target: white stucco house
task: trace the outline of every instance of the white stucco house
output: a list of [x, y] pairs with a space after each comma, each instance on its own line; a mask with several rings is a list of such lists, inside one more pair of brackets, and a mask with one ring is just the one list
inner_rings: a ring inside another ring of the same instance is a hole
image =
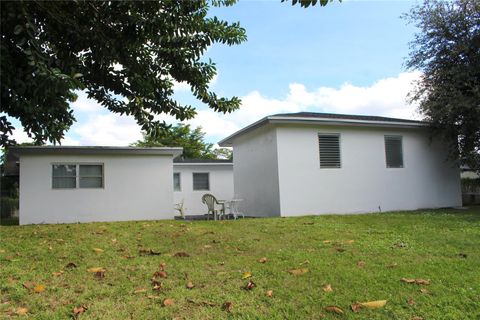
[[242, 210], [253, 216], [294, 216], [314, 214], [356, 213], [461, 206], [460, 172], [457, 163], [447, 160], [447, 143], [435, 139], [431, 140], [425, 123], [409, 120], [380, 117], [301, 112], [292, 114], [279, 114], [266, 117], [248, 126], [219, 142], [220, 146], [234, 147], [234, 193], [244, 200], [240, 205]]
[[233, 163], [228, 160], [203, 160], [181, 159], [182, 148], [95, 147], [37, 146], [39, 147], [18, 147], [9, 149], [19, 160], [20, 204], [20, 224], [56, 223], [172, 219], [180, 213], [174, 210], [176, 204], [183, 203], [185, 215], [201, 215], [207, 213], [207, 208], [201, 201], [201, 197], [206, 193], [214, 194], [218, 199], [233, 199]]
[[234, 185], [233, 178], [233, 164], [231, 160], [190, 159], [174, 159], [173, 166], [173, 175], [174, 197], [175, 204], [183, 203], [183, 206], [185, 215], [199, 215], [207, 213], [207, 207], [201, 201], [201, 197], [206, 193], [213, 194], [218, 200], [228, 200], [233, 199], [234, 195], [233, 189]]
[[89, 222], [94, 221], [116, 221], [162, 219], [173, 218], [172, 208], [173, 200], [173, 158], [182, 154], [182, 148], [146, 148], [124, 147], [71, 147], [43, 146], [41, 147], [19, 147], [9, 149], [19, 157], [20, 177], [20, 188], [19, 213], [20, 224]]

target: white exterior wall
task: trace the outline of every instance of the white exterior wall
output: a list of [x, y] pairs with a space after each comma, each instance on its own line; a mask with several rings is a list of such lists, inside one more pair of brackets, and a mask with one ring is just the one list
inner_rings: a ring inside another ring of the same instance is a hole
[[233, 147], [234, 153], [234, 190], [236, 197], [244, 200], [239, 205], [240, 210], [246, 215], [251, 216], [280, 216], [279, 190], [277, 148], [276, 143], [276, 130], [268, 126], [260, 128], [256, 129], [235, 140]]
[[[174, 191], [174, 200], [175, 204], [180, 203], [183, 199], [184, 203], [184, 211], [186, 215], [194, 215], [205, 214], [208, 212], [206, 205], [201, 202], [201, 198], [204, 194], [209, 193], [213, 195], [219, 200], [229, 200], [234, 197], [233, 186], [233, 166], [230, 164], [213, 164], [209, 165], [201, 164], [191, 164], [187, 165], [183, 164], [173, 164], [173, 172], [176, 172], [180, 173], [181, 191]], [[209, 178], [210, 190], [193, 190], [193, 173], [209, 173]], [[175, 214], [178, 215], [178, 211], [175, 210]]]
[[[315, 214], [372, 212], [376, 211], [407, 210], [456, 206], [461, 206], [460, 174], [459, 169], [450, 162], [446, 162], [447, 154], [446, 144], [438, 143], [429, 144], [428, 134], [425, 129], [397, 129], [333, 126], [290, 126], [284, 125], [277, 128], [279, 179], [282, 216], [293, 216]], [[327, 133], [340, 133], [341, 169], [320, 169], [318, 138], [318, 132]], [[403, 139], [403, 152], [404, 168], [387, 168], [385, 160], [384, 135], [401, 135]]]
[[[23, 155], [20, 158], [20, 224], [45, 223], [66, 223], [100, 221], [115, 221], [161, 219], [173, 218], [172, 210], [173, 198], [172, 173], [172, 156], [151, 155]], [[52, 189], [52, 163], [104, 163], [104, 188], [86, 189], [79, 188], [71, 189]]]

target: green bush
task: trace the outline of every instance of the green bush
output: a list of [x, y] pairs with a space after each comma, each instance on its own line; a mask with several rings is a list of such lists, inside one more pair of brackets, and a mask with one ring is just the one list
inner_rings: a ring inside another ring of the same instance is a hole
[[19, 206], [19, 199], [17, 198], [5, 197], [1, 197], [0, 200], [0, 218], [4, 219], [12, 217], [13, 213], [18, 210]]
[[465, 178], [461, 180], [462, 192], [463, 193], [480, 193], [480, 178], [473, 179], [471, 178]]

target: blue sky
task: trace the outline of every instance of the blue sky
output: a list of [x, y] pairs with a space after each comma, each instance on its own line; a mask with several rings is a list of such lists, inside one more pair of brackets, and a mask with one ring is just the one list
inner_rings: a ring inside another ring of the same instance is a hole
[[[402, 67], [408, 54], [408, 42], [412, 40], [416, 30], [399, 17], [415, 4], [411, 1], [354, 1], [334, 2], [324, 7], [303, 8], [276, 1], [241, 1], [232, 7], [213, 8], [210, 13], [231, 22], [238, 20], [247, 31], [248, 41], [238, 46], [213, 45], [204, 56], [210, 58], [217, 64], [218, 74], [211, 86], [218, 94], [229, 97], [235, 95], [242, 99], [243, 104], [239, 111], [225, 115], [215, 113], [193, 99], [186, 86], [178, 83], [176, 96], [182, 101], [198, 106], [198, 117], [188, 122], [193, 126], [201, 126], [207, 134], [207, 140], [214, 143], [244, 126], [269, 114], [285, 112], [312, 111], [380, 115], [407, 118], [416, 118], [415, 107], [406, 103], [406, 95], [412, 87], [412, 81], [418, 78], [419, 72], [408, 72]], [[69, 130], [63, 145], [127, 145], [141, 138], [140, 130], [132, 119], [111, 114], [80, 93], [80, 98], [72, 106], [78, 122]], [[25, 135], [17, 129], [15, 136], [21, 141], [25, 139]], [[162, 116], [167, 122], [176, 122], [172, 117]]]

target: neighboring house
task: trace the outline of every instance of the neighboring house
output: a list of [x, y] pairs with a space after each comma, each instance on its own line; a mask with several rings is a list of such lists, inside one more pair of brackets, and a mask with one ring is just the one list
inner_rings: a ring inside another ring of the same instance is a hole
[[175, 159], [173, 165], [174, 203], [179, 204], [183, 202], [184, 211], [186, 215], [198, 215], [207, 213], [207, 206], [201, 202], [201, 197], [206, 193], [210, 193], [220, 200], [229, 200], [233, 198], [233, 164], [231, 160]]
[[20, 224], [89, 222], [94, 221], [114, 221], [160, 219], [173, 218], [172, 208], [173, 204], [173, 186], [172, 182], [173, 170], [172, 159], [182, 154], [182, 148], [147, 148], [125, 147], [69, 147], [44, 146], [40, 147], [13, 147], [9, 150], [20, 158]]
[[294, 216], [316, 214], [360, 213], [367, 212], [461, 206], [460, 172], [457, 164], [447, 160], [447, 143], [430, 138], [424, 122], [380, 117], [301, 112], [292, 114], [280, 114], [266, 117], [222, 140], [218, 145], [233, 147], [234, 155], [234, 193], [244, 200], [241, 204], [242, 211], [254, 216]]

